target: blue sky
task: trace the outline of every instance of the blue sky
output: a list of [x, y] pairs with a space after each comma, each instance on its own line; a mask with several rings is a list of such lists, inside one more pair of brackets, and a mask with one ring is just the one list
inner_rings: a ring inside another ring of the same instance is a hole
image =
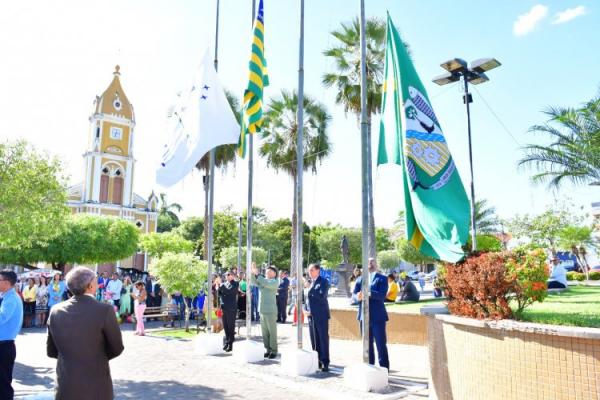
[[[600, 21], [596, 2], [548, 1], [406, 1], [366, 0], [367, 16], [384, 17], [388, 9], [404, 40], [410, 44], [415, 66], [425, 84], [466, 187], [469, 183], [467, 148], [466, 117], [459, 86], [438, 88], [430, 79], [444, 72], [438, 64], [455, 56], [469, 60], [494, 56], [504, 65], [489, 73], [490, 81], [473, 90], [472, 113], [476, 198], [487, 198], [503, 217], [536, 212], [566, 195], [585, 206], [600, 199], [598, 188], [565, 186], [558, 194], [530, 183], [530, 171], [517, 169], [521, 145], [545, 140], [526, 132], [529, 126], [546, 120], [541, 111], [550, 105], [575, 106], [597, 94], [600, 87], [600, 54], [597, 50]], [[0, 138], [23, 138], [61, 157], [73, 183], [81, 180], [92, 100], [108, 86], [116, 63], [121, 65], [123, 87], [135, 108], [137, 121], [135, 191], [143, 195], [163, 190], [154, 183], [154, 170], [165, 135], [165, 115], [177, 92], [187, 86], [207, 44], [213, 46], [215, 1], [59, 1], [3, 2], [0, 6], [0, 51], [4, 56], [0, 68]], [[321, 76], [334, 68], [321, 52], [335, 42], [329, 32], [358, 14], [358, 0], [306, 1], [305, 92], [321, 100], [334, 117], [329, 131], [335, 151], [322, 165], [317, 176], [305, 177], [305, 220], [309, 223], [331, 222], [357, 226], [360, 221], [360, 144], [357, 120], [334, 104], [334, 91], [322, 88]], [[280, 90], [297, 88], [299, 0], [265, 0], [265, 38], [271, 85], [266, 91], [266, 97], [275, 96]], [[219, 72], [223, 85], [241, 96], [246, 85], [251, 25], [251, 0], [221, 0]], [[291, 179], [267, 170], [263, 161], [257, 161], [254, 204], [265, 207], [272, 217], [290, 217], [292, 202]], [[378, 225], [390, 226], [403, 204], [399, 168], [387, 165], [375, 171], [375, 218]], [[245, 207], [247, 182], [246, 161], [242, 160], [216, 181], [216, 209], [231, 204], [237, 211]], [[167, 192], [170, 201], [182, 203], [185, 215], [201, 215], [204, 209], [200, 175], [195, 173]], [[557, 14], [569, 10], [560, 20], [571, 19], [557, 24]]]

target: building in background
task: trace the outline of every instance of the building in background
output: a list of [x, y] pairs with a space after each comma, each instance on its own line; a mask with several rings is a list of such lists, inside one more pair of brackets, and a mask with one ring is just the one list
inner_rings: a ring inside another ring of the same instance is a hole
[[[134, 154], [135, 136], [135, 117], [133, 107], [122, 89], [120, 81], [120, 68], [116, 65], [112, 82], [101, 96], [96, 96], [93, 112], [89, 119], [90, 123], [89, 137], [87, 149], [83, 156], [85, 174], [84, 181], [68, 188], [68, 204], [74, 212], [117, 217], [125, 219], [135, 224], [142, 233], [156, 232], [158, 213], [158, 198], [153, 192], [147, 197], [143, 197], [133, 192], [135, 164]], [[133, 268], [144, 272], [147, 268], [148, 260], [144, 253], [139, 253], [129, 258], [109, 264], [96, 265], [98, 272], [110, 272], [118, 268], [128, 269]]]

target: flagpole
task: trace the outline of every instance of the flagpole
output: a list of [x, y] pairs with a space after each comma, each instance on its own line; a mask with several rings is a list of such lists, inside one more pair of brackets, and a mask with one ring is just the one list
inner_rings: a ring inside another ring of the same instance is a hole
[[[253, 209], [252, 203], [253, 185], [253, 134], [249, 132], [248, 149], [248, 194], [247, 217], [247, 243], [246, 272], [247, 277], [251, 277], [252, 251], [252, 231]], [[250, 285], [247, 283], [246, 290], [246, 336], [247, 340], [250, 340], [251, 334], [251, 294]], [[252, 26], [254, 26], [255, 15], [256, 11], [256, 0], [252, 0]]]
[[[207, 331], [211, 331], [212, 325], [212, 305], [213, 307], [212, 290], [213, 250], [213, 232], [214, 210], [214, 185], [215, 155], [216, 148], [212, 148], [209, 154], [209, 174], [208, 179], [209, 186], [208, 235], [208, 252], [207, 256], [208, 266], [208, 274], [209, 289], [207, 295], [208, 300], [207, 311]], [[215, 71], [218, 71], [218, 44], [219, 22], [219, 10], [220, 0], [217, 0], [216, 5], [216, 18], [215, 41], [215, 54], [214, 63]]]
[[297, 326], [297, 348], [302, 350], [303, 344], [302, 332], [303, 334], [302, 302], [303, 284], [302, 286], [303, 256], [302, 252], [303, 248], [303, 178], [304, 163], [303, 160], [304, 156], [303, 141], [303, 114], [304, 84], [304, 0], [300, 0], [300, 28], [299, 51], [298, 86], [297, 127], [297, 140], [296, 151], [297, 163], [296, 172], [297, 176], [296, 185], [296, 200], [297, 216], [296, 235], [297, 239], [296, 244], [296, 304]]
[[369, 278], [368, 251], [369, 247], [368, 238], [368, 225], [369, 221], [368, 206], [368, 164], [369, 162], [367, 150], [368, 141], [367, 100], [367, 95], [366, 56], [365, 7], [364, 0], [360, 0], [360, 67], [361, 89], [360, 93], [361, 101], [361, 112], [360, 116], [361, 136], [361, 159], [362, 205], [362, 288], [362, 329], [363, 363], [369, 363], [369, 357]]

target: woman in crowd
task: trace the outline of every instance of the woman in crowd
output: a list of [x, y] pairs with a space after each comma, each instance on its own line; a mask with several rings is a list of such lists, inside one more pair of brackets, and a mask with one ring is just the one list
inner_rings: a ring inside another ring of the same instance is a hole
[[56, 304], [61, 303], [63, 295], [65, 290], [65, 286], [63, 281], [59, 278], [61, 277], [60, 273], [56, 273], [53, 278], [48, 287], [48, 297], [49, 295], [48, 304], [48, 308], [50, 309]]
[[40, 282], [36, 294], [36, 312], [39, 317], [39, 326], [42, 327], [46, 325], [48, 313], [48, 278], [41, 275]]
[[131, 300], [132, 284], [131, 280], [129, 276], [125, 276], [121, 292], [120, 303], [120, 308], [119, 313], [124, 320], [132, 314], [131, 307]]
[[24, 318], [24, 322], [23, 327], [25, 328], [34, 327], [35, 314], [36, 306], [36, 293], [37, 287], [35, 286], [35, 282], [33, 278], [28, 278], [27, 283], [23, 290]]
[[134, 309], [136, 321], [136, 328], [135, 335], [143, 336], [145, 335], [144, 324], [144, 312], [146, 308], [146, 300], [147, 296], [144, 282], [138, 280], [135, 284], [135, 291], [130, 295], [134, 300]]

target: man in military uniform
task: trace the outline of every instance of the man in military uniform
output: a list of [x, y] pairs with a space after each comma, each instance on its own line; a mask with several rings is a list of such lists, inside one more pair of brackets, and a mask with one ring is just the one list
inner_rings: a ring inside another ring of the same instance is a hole
[[259, 308], [262, 336], [265, 349], [265, 358], [274, 359], [277, 354], [277, 325], [276, 321], [277, 315], [277, 309], [276, 298], [279, 281], [277, 278], [277, 269], [273, 266], [268, 267], [266, 271], [266, 278], [259, 274], [259, 270], [254, 264], [252, 267], [252, 285], [257, 286], [260, 292], [260, 299]]

